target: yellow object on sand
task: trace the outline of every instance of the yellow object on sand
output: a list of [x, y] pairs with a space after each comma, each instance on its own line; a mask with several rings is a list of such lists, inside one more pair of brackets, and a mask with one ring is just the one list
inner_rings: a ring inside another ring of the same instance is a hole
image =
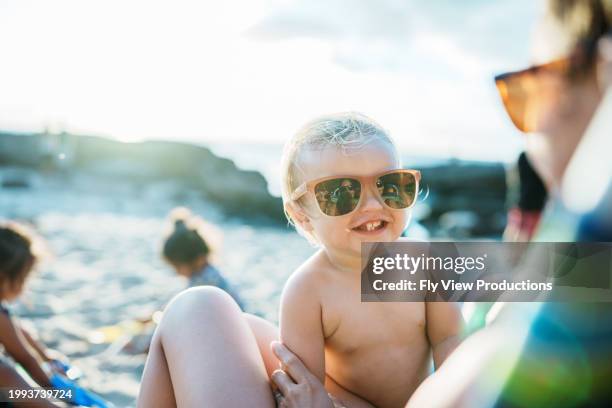
[[[87, 337], [89, 342], [93, 344], [106, 344], [113, 343], [118, 340], [127, 336], [131, 337], [142, 333], [150, 326], [151, 322], [145, 322], [138, 320], [126, 320], [114, 325], [101, 327], [90, 332]], [[156, 323], [154, 318], [153, 322]]]

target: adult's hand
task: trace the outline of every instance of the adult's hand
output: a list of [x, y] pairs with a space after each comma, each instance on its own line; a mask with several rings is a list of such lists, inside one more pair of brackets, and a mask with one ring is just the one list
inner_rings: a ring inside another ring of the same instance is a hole
[[323, 385], [320, 380], [311, 373], [304, 365], [299, 358], [286, 347], [279, 342], [273, 341], [271, 345], [272, 350], [282, 364], [283, 370], [276, 370], [272, 375], [272, 381], [277, 386], [282, 397], [278, 398], [279, 407], [284, 408], [333, 408], [334, 405]]

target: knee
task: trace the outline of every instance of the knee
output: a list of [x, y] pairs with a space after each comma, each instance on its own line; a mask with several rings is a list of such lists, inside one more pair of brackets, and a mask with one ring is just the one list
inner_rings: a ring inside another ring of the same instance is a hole
[[183, 291], [173, 298], [166, 308], [166, 312], [173, 310], [178, 310], [182, 312], [187, 312], [194, 311], [199, 313], [206, 312], [218, 312], [237, 305], [231, 296], [224, 291], [214, 286], [201, 286], [191, 288]]
[[210, 320], [217, 319], [221, 316], [237, 313], [241, 313], [239, 307], [230, 295], [224, 291], [216, 287], [208, 286], [189, 288], [173, 298], [164, 310], [164, 315], [160, 324], [163, 331], [165, 326], [173, 326], [176, 324], [185, 324], [186, 322], [203, 323]]

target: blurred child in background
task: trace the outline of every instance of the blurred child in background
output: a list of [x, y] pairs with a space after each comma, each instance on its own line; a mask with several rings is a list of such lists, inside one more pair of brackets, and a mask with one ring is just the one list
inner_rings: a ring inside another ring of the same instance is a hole
[[20, 326], [18, 321], [11, 314], [5, 303], [19, 298], [24, 289], [26, 280], [34, 268], [38, 257], [34, 241], [33, 235], [27, 232], [23, 227], [13, 223], [0, 224], [0, 344], [4, 350], [4, 355], [9, 357], [21, 366], [38, 385], [44, 387], [51, 387], [50, 376], [43, 366], [46, 362], [54, 371], [61, 371], [57, 362], [52, 356], [55, 352], [48, 350], [34, 339], [29, 333]]
[[177, 274], [188, 279], [188, 287], [203, 286], [215, 286], [225, 291], [233, 297], [239, 305], [243, 308], [242, 302], [237, 294], [217, 268], [211, 264], [213, 253], [211, 242], [213, 238], [213, 228], [205, 223], [201, 218], [194, 215], [186, 208], [180, 207], [173, 210], [169, 216], [173, 226], [172, 230], [164, 241], [162, 253], [164, 258], [173, 268]]

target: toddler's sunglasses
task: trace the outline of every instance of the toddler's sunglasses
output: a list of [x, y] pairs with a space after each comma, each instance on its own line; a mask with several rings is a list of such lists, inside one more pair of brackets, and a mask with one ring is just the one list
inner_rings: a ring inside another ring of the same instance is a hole
[[401, 170], [392, 170], [375, 176], [334, 176], [318, 179], [303, 183], [292, 193], [291, 198], [294, 202], [298, 200], [309, 192], [313, 194], [322, 213], [328, 216], [339, 216], [349, 214], [358, 207], [362, 194], [362, 185], [374, 185], [381, 199], [386, 206], [392, 209], [404, 209], [413, 205], [416, 201], [421, 175], [418, 170]]

